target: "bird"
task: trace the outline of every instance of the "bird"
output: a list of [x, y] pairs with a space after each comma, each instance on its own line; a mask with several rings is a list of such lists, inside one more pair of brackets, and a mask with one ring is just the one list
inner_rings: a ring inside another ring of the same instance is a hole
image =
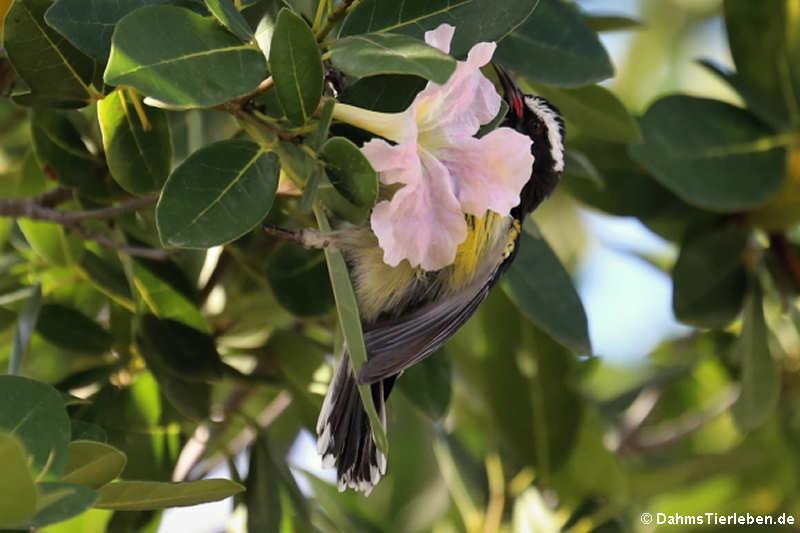
[[340, 250], [347, 260], [359, 306], [368, 358], [356, 376], [346, 353], [339, 359], [316, 423], [317, 447], [324, 468], [336, 466], [338, 490], [352, 489], [369, 495], [387, 469], [387, 458], [374, 442], [369, 420], [358, 391], [358, 385], [370, 384], [372, 400], [384, 428], [387, 424], [386, 402], [403, 371], [426, 358], [445, 343], [474, 313], [514, 260], [518, 251], [523, 220], [553, 192], [564, 168], [565, 125], [558, 108], [542, 97], [524, 94], [510, 73], [497, 63], [493, 63], [509, 109], [501, 125], [513, 128], [532, 139], [531, 151], [534, 159], [530, 177], [521, 191], [519, 204], [505, 217], [490, 211], [483, 217], [466, 214], [467, 238], [459, 247], [454, 263], [438, 271], [428, 272], [412, 268], [406, 261], [395, 267], [385, 264], [377, 238], [367, 225], [356, 226], [348, 224], [328, 232], [309, 230], [294, 232], [265, 228], [268, 232], [298, 241], [306, 247], [319, 248], [331, 245]]

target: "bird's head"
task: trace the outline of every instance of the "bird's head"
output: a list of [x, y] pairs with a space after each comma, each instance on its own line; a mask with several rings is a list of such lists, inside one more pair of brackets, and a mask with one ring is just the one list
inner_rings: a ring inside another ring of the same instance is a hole
[[531, 150], [535, 158], [530, 179], [521, 192], [520, 204], [511, 212], [514, 217], [521, 220], [551, 194], [558, 182], [564, 168], [565, 154], [564, 144], [565, 130], [564, 122], [558, 108], [542, 97], [524, 94], [510, 74], [498, 64], [493, 63], [504, 91], [504, 97], [509, 106], [509, 111], [502, 125], [513, 128], [531, 138], [533, 142]]

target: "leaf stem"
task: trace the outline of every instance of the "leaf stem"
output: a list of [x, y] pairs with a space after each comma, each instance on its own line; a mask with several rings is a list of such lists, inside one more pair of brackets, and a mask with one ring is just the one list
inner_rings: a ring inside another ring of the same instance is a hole
[[354, 8], [360, 3], [360, 0], [343, 0], [342, 3], [329, 14], [324, 25], [318, 31], [314, 32], [316, 38], [318, 42], [322, 41], [338, 22], [343, 18]]
[[[148, 119], [135, 90], [131, 87], [127, 87], [126, 89], [130, 97], [137, 114], [141, 124], [144, 131], [152, 131], [152, 126]], [[124, 94], [123, 92], [121, 100], [124, 107], [125, 103]]]

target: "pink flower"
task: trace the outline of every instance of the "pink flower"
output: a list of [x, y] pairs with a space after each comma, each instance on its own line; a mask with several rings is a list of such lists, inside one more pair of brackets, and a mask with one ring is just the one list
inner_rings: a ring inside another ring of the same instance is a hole
[[[372, 139], [361, 148], [385, 185], [402, 184], [390, 201], [379, 202], [374, 208], [371, 217], [371, 226], [384, 252], [384, 262], [394, 267], [405, 259], [413, 266], [432, 271], [453, 263], [458, 245], [466, 239], [467, 229], [464, 213], [483, 217], [488, 209], [505, 216], [519, 203], [520, 192], [530, 176], [533, 160], [530, 138], [510, 128], [499, 128], [479, 139], [474, 137], [480, 126], [494, 118], [500, 110], [501, 98], [492, 84], [478, 69], [490, 62], [496, 44], [483, 42], [473, 46], [466, 61], [459, 61], [455, 72], [444, 86], [429, 82], [405, 112], [392, 114], [374, 112], [343, 104], [336, 104], [333, 117], [381, 136], [397, 144], [392, 144], [382, 139]], [[425, 34], [425, 42], [447, 53], [455, 30], [453, 26], [444, 24]]]

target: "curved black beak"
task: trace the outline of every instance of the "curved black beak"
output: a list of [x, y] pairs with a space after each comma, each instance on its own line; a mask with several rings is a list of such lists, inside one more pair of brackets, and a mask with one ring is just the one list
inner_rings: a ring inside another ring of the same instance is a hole
[[518, 119], [522, 119], [524, 106], [524, 95], [516, 82], [513, 78], [502, 66], [495, 62], [491, 62], [497, 74], [500, 82], [504, 90], [506, 100]]

